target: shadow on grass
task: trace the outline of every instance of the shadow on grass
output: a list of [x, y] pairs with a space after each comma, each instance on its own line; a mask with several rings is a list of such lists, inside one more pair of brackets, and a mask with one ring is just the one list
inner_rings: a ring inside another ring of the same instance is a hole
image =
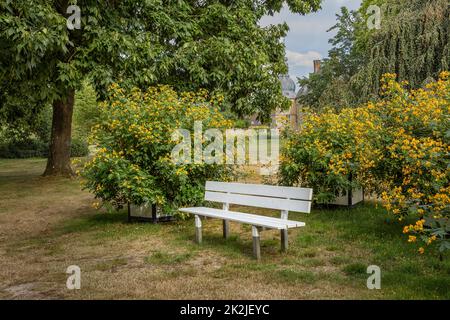
[[177, 243], [182, 242], [184, 246], [188, 246], [191, 250], [195, 250], [210, 249], [215, 251], [219, 251], [220, 253], [229, 257], [236, 257], [244, 255], [245, 256], [252, 257], [252, 241], [246, 241], [242, 239], [236, 235], [231, 235], [226, 239], [220, 234], [212, 233], [208, 232], [208, 233], [203, 232], [202, 244], [198, 244], [194, 242], [195, 236], [195, 232], [193, 227], [191, 230], [185, 230], [186, 232], [179, 234], [177, 238]]
[[107, 213], [97, 213], [92, 215], [81, 217], [66, 221], [64, 225], [60, 229], [61, 232], [65, 234], [69, 233], [73, 233], [89, 231], [98, 229], [102, 229], [113, 225], [122, 224], [122, 225], [127, 224], [127, 216], [126, 212], [118, 211], [119, 212]]
[[158, 234], [162, 229], [161, 225], [145, 222], [128, 222], [126, 212], [122, 210], [117, 212], [105, 213], [97, 213], [73, 219], [67, 221], [57, 229], [55, 233], [60, 236], [62, 235], [75, 234], [89, 234], [93, 239], [100, 240], [116, 240], [136, 238], [149, 234]]

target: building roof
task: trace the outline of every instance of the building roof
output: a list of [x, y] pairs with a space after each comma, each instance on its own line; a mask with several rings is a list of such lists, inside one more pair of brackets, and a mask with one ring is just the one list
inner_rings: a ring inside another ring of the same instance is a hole
[[295, 82], [288, 76], [290, 75], [281, 75], [279, 78], [281, 83], [282, 91], [283, 95], [286, 97], [290, 99], [295, 99], [296, 96], [295, 91], [296, 87]]

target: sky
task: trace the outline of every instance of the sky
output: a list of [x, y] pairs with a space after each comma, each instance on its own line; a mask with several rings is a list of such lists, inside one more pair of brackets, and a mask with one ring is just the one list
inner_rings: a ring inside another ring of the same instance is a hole
[[290, 77], [297, 83], [297, 77], [301, 77], [306, 76], [313, 71], [313, 60], [327, 57], [330, 46], [328, 41], [334, 34], [334, 32], [327, 32], [328, 29], [336, 24], [336, 13], [340, 13], [340, 7], [345, 6], [351, 9], [358, 9], [362, 0], [323, 0], [321, 11], [303, 16], [298, 14], [293, 14], [286, 8], [276, 15], [272, 16], [263, 17], [259, 24], [264, 26], [286, 22], [290, 29], [285, 39], [286, 51], [286, 56], [288, 60], [289, 72]]

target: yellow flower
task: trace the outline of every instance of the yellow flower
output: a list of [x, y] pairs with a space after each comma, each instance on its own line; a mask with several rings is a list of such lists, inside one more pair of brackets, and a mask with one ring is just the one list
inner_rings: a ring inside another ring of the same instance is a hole
[[426, 251], [425, 250], [423, 247], [420, 247], [418, 250], [419, 253], [422, 254]]
[[416, 236], [412, 236], [410, 235], [408, 239], [408, 243], [409, 241], [411, 243], [416, 241]]
[[434, 235], [432, 236], [429, 238], [428, 237], [427, 244], [428, 245], [433, 244], [431, 243], [437, 239], [438, 238]]
[[98, 202], [94, 202], [93, 204], [92, 202], [92, 207], [96, 209], [99, 209], [100, 207], [100, 203]]

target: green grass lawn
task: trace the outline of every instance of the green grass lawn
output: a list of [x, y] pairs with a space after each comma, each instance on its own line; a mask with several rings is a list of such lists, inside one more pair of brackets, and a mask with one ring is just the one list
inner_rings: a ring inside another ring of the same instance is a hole
[[[39, 177], [45, 166], [45, 159], [28, 159], [24, 160], [0, 160], [0, 298], [62, 298], [101, 299], [115, 298], [182, 299], [378, 299], [450, 299], [450, 262], [447, 255], [441, 262], [434, 251], [419, 256], [416, 245], [407, 243], [402, 231], [403, 224], [396, 222], [381, 208], [370, 202], [351, 209], [325, 210], [316, 209], [310, 214], [291, 213], [288, 218], [306, 222], [306, 227], [289, 231], [289, 251], [281, 254], [278, 231], [262, 231], [262, 260], [258, 262], [252, 259], [251, 226], [231, 223], [231, 237], [225, 241], [221, 236], [221, 221], [208, 219], [204, 223], [203, 245], [195, 245], [193, 220], [164, 224], [126, 223], [126, 211], [109, 213], [92, 209], [93, 196], [81, 190], [77, 179], [49, 178]], [[82, 273], [82, 289], [73, 291], [66, 289], [66, 268], [70, 265], [79, 265]], [[370, 264], [381, 267], [381, 290], [369, 290], [366, 286], [367, 275], [366, 270]], [[276, 211], [234, 207], [239, 210], [277, 216]]]

